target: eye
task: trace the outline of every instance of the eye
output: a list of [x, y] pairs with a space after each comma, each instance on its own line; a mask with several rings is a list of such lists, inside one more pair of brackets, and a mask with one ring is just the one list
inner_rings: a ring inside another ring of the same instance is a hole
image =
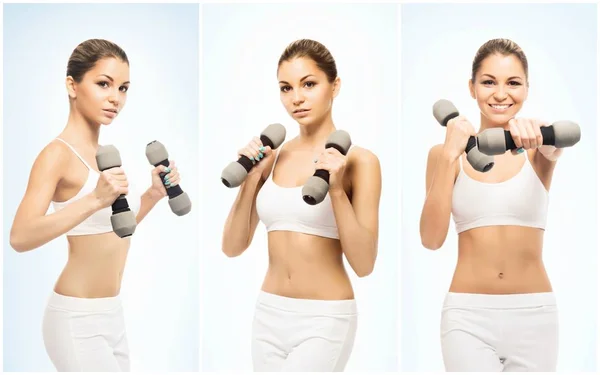
[[97, 83], [99, 86], [103, 88], [107, 88], [109, 85], [110, 84], [106, 81], [101, 81]]
[[122, 92], [127, 92], [129, 88], [128, 86], [122, 86], [118, 89]]
[[316, 83], [312, 81], [309, 81], [305, 82], [305, 87], [311, 88], [315, 86], [316, 84]]
[[495, 83], [491, 80], [486, 80], [481, 82], [483, 83], [482, 84], [486, 85], [490, 85]]
[[289, 91], [290, 89], [291, 91], [291, 86], [287, 85], [283, 86], [281, 86], [280, 89], [281, 92], [285, 92], [284, 93]]
[[523, 85], [520, 82], [516, 81], [512, 80], [514, 81], [510, 81], [509, 84], [509, 85], [514, 86], [518, 86]]

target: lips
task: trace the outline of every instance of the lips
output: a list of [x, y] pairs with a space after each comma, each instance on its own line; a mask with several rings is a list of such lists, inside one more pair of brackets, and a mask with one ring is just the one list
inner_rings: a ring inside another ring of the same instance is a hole
[[117, 114], [117, 109], [103, 109], [104, 111], [113, 112], [115, 114]]
[[298, 109], [293, 112], [294, 113], [301, 113], [310, 111], [310, 109]]

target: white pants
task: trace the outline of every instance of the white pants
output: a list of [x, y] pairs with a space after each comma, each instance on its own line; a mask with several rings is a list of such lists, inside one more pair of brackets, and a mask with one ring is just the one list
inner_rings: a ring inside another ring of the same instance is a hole
[[267, 293], [261, 291], [257, 302], [252, 331], [252, 354], [254, 371], [316, 371], [320, 372], [343, 371], [352, 351], [357, 327], [357, 310], [355, 300], [312, 300], [289, 298]]
[[552, 372], [556, 371], [558, 351], [558, 313], [554, 293], [544, 293], [495, 295], [456, 293], [448, 293], [444, 303], [441, 321], [441, 339], [443, 358], [446, 371], [470, 371], [487, 372], [516, 371], [527, 372], [531, 371]]
[[61, 295], [54, 292], [50, 298], [43, 318], [43, 337], [46, 350], [51, 360], [58, 371], [84, 371], [107, 372], [130, 371], [129, 352], [120, 297], [96, 298], [79, 298]]

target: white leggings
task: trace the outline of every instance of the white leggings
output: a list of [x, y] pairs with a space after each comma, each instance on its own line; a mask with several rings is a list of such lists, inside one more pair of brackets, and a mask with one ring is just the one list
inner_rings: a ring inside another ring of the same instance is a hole
[[261, 291], [257, 302], [252, 331], [252, 354], [254, 371], [315, 371], [322, 372], [343, 371], [352, 351], [357, 327], [357, 310], [355, 300], [313, 300], [289, 298], [267, 293]]
[[114, 372], [130, 370], [128, 345], [120, 297], [94, 298], [79, 298], [61, 295], [54, 292], [50, 298], [43, 318], [43, 337], [46, 350], [51, 360], [58, 371], [77, 371]]
[[558, 315], [554, 293], [541, 293], [498, 295], [455, 293], [448, 293], [444, 303], [441, 321], [441, 339], [443, 358], [446, 371], [468, 371], [489, 372], [516, 371], [527, 372], [531, 371], [552, 372], [556, 371], [558, 351]]

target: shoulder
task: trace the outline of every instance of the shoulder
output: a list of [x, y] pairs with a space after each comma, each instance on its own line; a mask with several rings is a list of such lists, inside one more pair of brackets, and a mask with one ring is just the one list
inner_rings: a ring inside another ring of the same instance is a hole
[[379, 159], [376, 154], [369, 150], [355, 145], [348, 153], [347, 157], [348, 159], [348, 168], [354, 172], [350, 173], [356, 178], [362, 179], [363, 178], [373, 178], [377, 177], [381, 178], [381, 167]]
[[64, 163], [68, 162], [70, 155], [70, 151], [66, 145], [59, 141], [54, 140], [50, 142], [41, 150], [36, 159], [35, 164], [40, 165], [47, 167], [59, 166]]

